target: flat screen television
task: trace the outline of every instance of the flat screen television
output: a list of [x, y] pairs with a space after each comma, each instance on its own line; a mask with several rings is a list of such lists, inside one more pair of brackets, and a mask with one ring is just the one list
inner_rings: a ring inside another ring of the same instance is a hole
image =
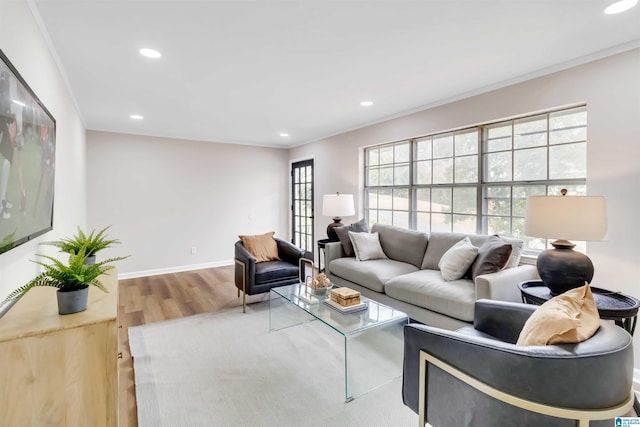
[[52, 229], [54, 194], [56, 121], [11, 63], [5, 54], [0, 49], [0, 255]]

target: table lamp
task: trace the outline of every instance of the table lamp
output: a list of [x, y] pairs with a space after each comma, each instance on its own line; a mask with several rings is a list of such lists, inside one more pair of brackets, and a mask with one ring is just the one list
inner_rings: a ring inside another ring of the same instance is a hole
[[554, 296], [592, 281], [594, 268], [590, 259], [584, 254], [572, 250], [576, 245], [568, 240], [602, 240], [607, 232], [607, 215], [605, 198], [598, 196], [566, 196], [567, 190], [562, 188], [560, 196], [531, 196], [527, 198], [525, 218], [524, 234], [529, 236], [558, 239], [550, 243], [555, 248], [546, 250], [538, 255], [536, 267], [544, 285], [548, 287]]
[[353, 195], [351, 194], [341, 194], [338, 192], [335, 194], [328, 194], [323, 196], [322, 216], [333, 216], [333, 223], [330, 223], [327, 228], [327, 237], [334, 242], [339, 240], [334, 228], [342, 226], [341, 221], [343, 216], [350, 216], [355, 215]]

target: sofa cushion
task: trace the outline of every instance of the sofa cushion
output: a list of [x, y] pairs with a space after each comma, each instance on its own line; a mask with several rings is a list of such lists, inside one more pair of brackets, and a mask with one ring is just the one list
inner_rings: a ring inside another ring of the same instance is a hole
[[[429, 242], [421, 265], [421, 269], [438, 269], [438, 263], [443, 254], [456, 243], [465, 237], [469, 237], [472, 244], [477, 247], [481, 247], [490, 236], [488, 235], [482, 235], [447, 232], [434, 232], [429, 235]], [[516, 267], [519, 263], [523, 245], [523, 240], [501, 237], [499, 238], [512, 245], [512, 253], [505, 267], [506, 268]]]
[[387, 257], [393, 260], [409, 263], [420, 269], [429, 240], [428, 235], [422, 232], [402, 228], [383, 224], [374, 224], [371, 231], [379, 233], [380, 241], [383, 250]]
[[360, 233], [349, 231], [349, 236], [353, 245], [353, 249], [355, 253], [355, 256], [358, 261], [363, 261], [379, 259], [386, 259], [387, 257], [381, 247], [379, 240], [379, 235], [377, 232], [369, 233]]
[[288, 279], [294, 279], [298, 280], [298, 266], [282, 261], [278, 260], [276, 261], [269, 261], [256, 263], [255, 272], [255, 284], [265, 284]]
[[520, 239], [517, 239], [505, 237], [499, 237], [504, 241], [511, 244], [512, 248], [511, 254], [504, 268], [510, 268], [518, 266], [520, 261], [523, 249], [524, 241]]
[[353, 245], [349, 236], [349, 231], [356, 232], [369, 232], [369, 228], [364, 218], [359, 221], [355, 223], [345, 226], [338, 227], [334, 228], [334, 232], [335, 231], [342, 245], [344, 252], [346, 256], [351, 257], [355, 256], [353, 249]]
[[502, 239], [496, 236], [490, 236], [483, 245], [480, 246], [477, 257], [471, 266], [471, 275], [473, 281], [478, 275], [494, 273], [504, 268], [508, 261], [512, 251], [512, 245], [506, 242]]
[[[443, 255], [455, 244], [469, 235], [462, 233], [440, 232], [432, 232], [429, 236], [429, 243], [426, 249], [423, 260], [421, 264], [421, 269], [428, 269], [437, 270], [439, 269], [438, 264]], [[479, 247], [484, 241], [479, 244], [470, 238], [471, 241], [474, 246]]]
[[415, 272], [395, 277], [387, 281], [384, 287], [385, 293], [390, 297], [446, 315], [463, 321], [472, 322], [474, 317], [475, 287], [471, 280], [463, 279], [445, 282], [442, 278], [440, 272], [436, 270], [420, 270]]
[[390, 259], [381, 259], [365, 261], [358, 261], [354, 258], [346, 257], [335, 259], [331, 261], [330, 268], [331, 274], [352, 282], [377, 292], [383, 292], [385, 283], [390, 279], [398, 276], [417, 271], [416, 267], [410, 264], [397, 261]]
[[468, 237], [465, 237], [450, 248], [442, 257], [439, 262], [438, 266], [440, 270], [442, 278], [446, 281], [458, 280], [458, 279], [462, 278], [467, 271], [474, 262], [478, 254], [479, 249], [472, 245]]

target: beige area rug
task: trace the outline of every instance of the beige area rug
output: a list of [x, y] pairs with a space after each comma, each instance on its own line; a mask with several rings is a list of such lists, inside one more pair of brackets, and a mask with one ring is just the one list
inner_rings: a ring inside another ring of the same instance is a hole
[[270, 332], [268, 302], [248, 305], [246, 315], [234, 309], [129, 328], [129, 336], [134, 365], [139, 427], [178, 426], [379, 426], [416, 426], [418, 416], [402, 404], [401, 394], [402, 379], [398, 378], [349, 402], [344, 403], [343, 372], [343, 342], [337, 334], [318, 321]]

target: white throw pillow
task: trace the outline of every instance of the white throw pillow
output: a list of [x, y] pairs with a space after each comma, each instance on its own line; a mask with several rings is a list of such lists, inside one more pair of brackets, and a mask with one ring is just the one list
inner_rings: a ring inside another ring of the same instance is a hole
[[473, 246], [469, 238], [465, 237], [454, 245], [444, 253], [438, 264], [442, 276], [445, 281], [457, 280], [463, 277], [463, 276], [472, 264], [478, 253], [479, 248]]
[[372, 233], [356, 232], [349, 231], [349, 236], [353, 246], [356, 258], [359, 261], [378, 259], [386, 259], [387, 257], [382, 250], [379, 239], [379, 233], [377, 232]]

